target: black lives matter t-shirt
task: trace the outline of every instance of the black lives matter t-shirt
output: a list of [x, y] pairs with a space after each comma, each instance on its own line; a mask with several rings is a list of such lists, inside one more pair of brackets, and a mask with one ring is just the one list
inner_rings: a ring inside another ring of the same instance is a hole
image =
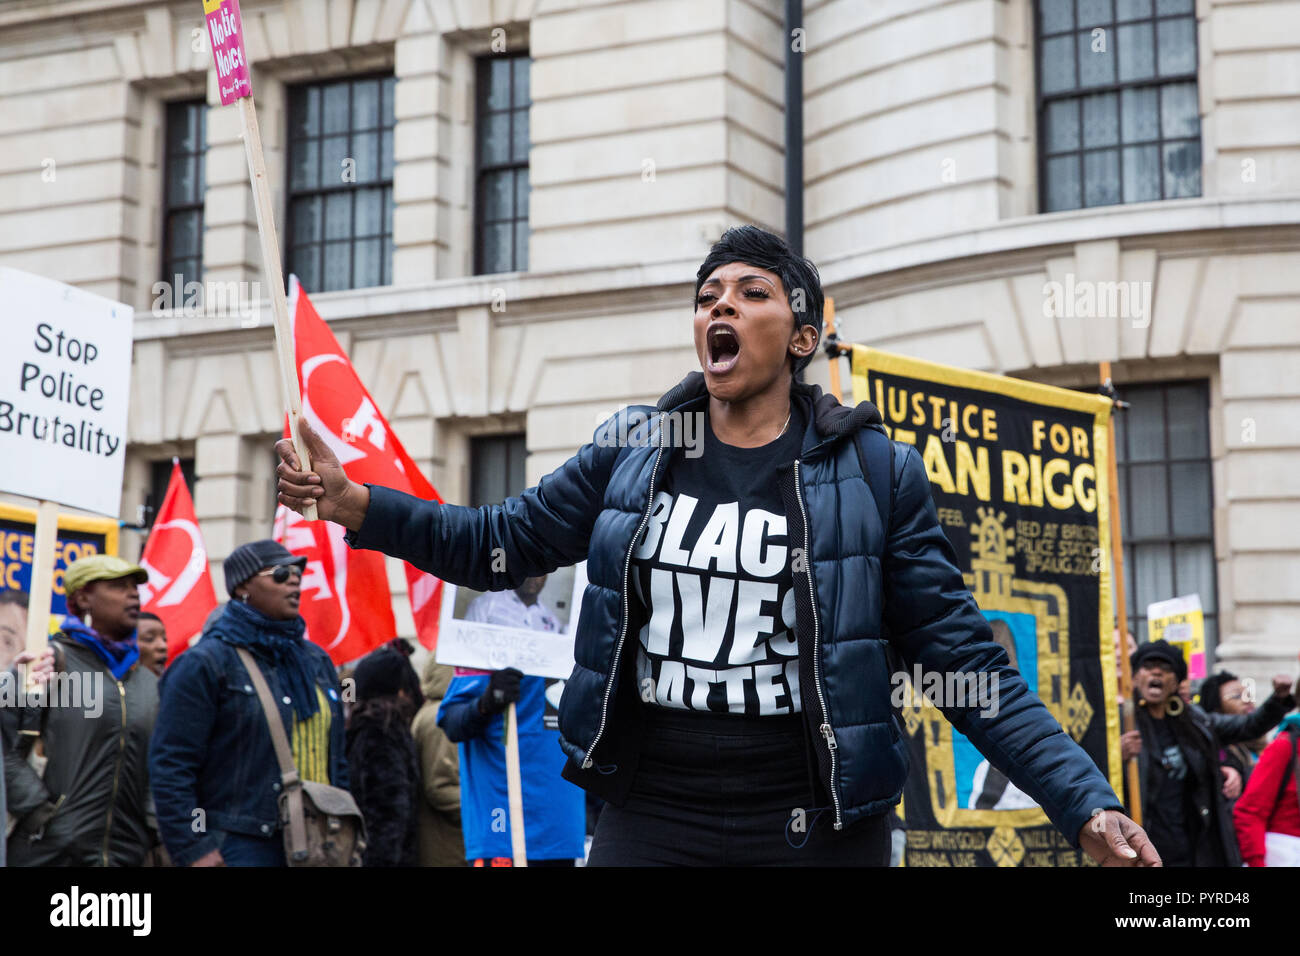
[[758, 448], [740, 448], [720, 443], [707, 423], [703, 431], [703, 453], [692, 458], [679, 449], [659, 485], [646, 530], [633, 552], [633, 605], [640, 604], [637, 685], [642, 701], [662, 707], [757, 717], [797, 713], [800, 708], [791, 549], [801, 545], [788, 539], [786, 513], [777, 488], [777, 467], [790, 464], [799, 454], [804, 427], [796, 407], [783, 435]]

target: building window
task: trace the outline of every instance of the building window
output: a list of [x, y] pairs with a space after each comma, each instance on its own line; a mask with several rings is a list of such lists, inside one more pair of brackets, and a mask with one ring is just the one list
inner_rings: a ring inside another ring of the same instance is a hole
[[372, 76], [296, 86], [289, 90], [288, 127], [289, 191], [287, 269], [296, 274], [308, 293], [386, 285], [391, 283], [394, 98], [394, 78]]
[[162, 280], [172, 286], [177, 302], [182, 298], [185, 283], [202, 281], [202, 265], [205, 177], [206, 119], [207, 109], [205, 100], [168, 103], [166, 109], [164, 176], [164, 213], [162, 255]]
[[524, 434], [498, 436], [476, 437], [470, 439], [470, 507], [477, 507], [499, 503], [511, 496], [519, 494], [526, 489], [525, 460], [527, 454]]
[[[164, 502], [173, 467], [172, 459], [168, 458], [150, 463], [150, 482], [140, 522], [147, 528], [151, 528]], [[180, 458], [180, 464], [183, 476], [192, 496], [195, 490], [196, 479], [194, 458]]]
[[1038, 105], [1040, 208], [1046, 212], [1105, 205], [1201, 195], [1201, 154], [1197, 83], [1197, 35], [1193, 0], [1037, 0]]
[[526, 54], [514, 56], [492, 56], [479, 59], [477, 66], [476, 201], [475, 272], [479, 274], [527, 270], [528, 266], [529, 167], [529, 82], [530, 58]]
[[1119, 393], [1132, 407], [1116, 415], [1116, 443], [1129, 627], [1139, 641], [1148, 640], [1146, 611], [1148, 604], [1194, 593], [1199, 595], [1204, 613], [1207, 651], [1216, 645], [1218, 609], [1212, 522], [1213, 506], [1209, 441], [1208, 387], [1204, 382], [1123, 387]]

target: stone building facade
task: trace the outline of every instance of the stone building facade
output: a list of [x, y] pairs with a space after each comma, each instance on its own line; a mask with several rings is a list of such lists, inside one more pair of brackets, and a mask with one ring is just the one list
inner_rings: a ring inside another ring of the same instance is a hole
[[[1300, 4], [1277, 0], [806, 0], [802, 35], [787, 37], [778, 0], [244, 0], [242, 12], [282, 244], [327, 256], [308, 289], [402, 440], [448, 501], [471, 501], [475, 446], [484, 436], [522, 436], [532, 484], [576, 450], [602, 416], [623, 403], [652, 400], [696, 365], [691, 340], [691, 279], [708, 245], [729, 223], [750, 222], [781, 230], [784, 204], [783, 57], [790, 42], [803, 56], [805, 249], [835, 297], [842, 338], [939, 361], [1081, 388], [1096, 383], [1098, 361], [1145, 416], [1128, 427], [1137, 604], [1197, 589], [1210, 607], [1218, 661], [1256, 678], [1291, 668], [1300, 608]], [[174, 300], [158, 303], [167, 261], [201, 258], [201, 281], [257, 299], [263, 287], [256, 225], [237, 109], [220, 106], [198, 0], [16, 0], [0, 5], [0, 262], [88, 288], [137, 309], [129, 456], [121, 517], [133, 522], [152, 491], [153, 462], [193, 458], [196, 504], [214, 567], [236, 544], [268, 533], [274, 506], [271, 446], [281, 422], [267, 308], [194, 315]], [[333, 200], [295, 187], [304, 142], [317, 135], [323, 157], [330, 121], [351, 143], [380, 141], [378, 169], [362, 170], [354, 185], [385, 189], [378, 242], [326, 215], [323, 228], [340, 230], [352, 259], [330, 260], [330, 234], [299, 209]], [[485, 240], [487, 155], [502, 146], [491, 101], [500, 92], [518, 189], [497, 239]], [[1128, 309], [1050, 316], [1046, 287], [1137, 283]], [[193, 249], [184, 254], [170, 222], [185, 155], [203, 155]], [[302, 101], [345, 77], [353, 116], [329, 119], [313, 134]], [[204, 129], [185, 151], [173, 136], [177, 102], [193, 104]], [[488, 60], [527, 55], [511, 94]], [[376, 263], [385, 282], [341, 281], [336, 262], [358, 274]], [[482, 269], [485, 258], [512, 262], [508, 272]], [[397, 598], [399, 626], [410, 633], [404, 598]]]

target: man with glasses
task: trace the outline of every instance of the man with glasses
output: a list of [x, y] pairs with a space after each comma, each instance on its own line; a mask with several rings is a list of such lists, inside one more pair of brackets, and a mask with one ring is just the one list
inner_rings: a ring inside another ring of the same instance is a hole
[[253, 683], [237, 652], [242, 648], [253, 655], [270, 688], [290, 740], [300, 778], [346, 788], [348, 780], [340, 686], [328, 654], [304, 638], [305, 625], [299, 613], [301, 576], [305, 561], [274, 541], [262, 540], [238, 547], [223, 563], [226, 587], [231, 599], [203, 639], [172, 662], [160, 683], [161, 704], [150, 753], [150, 773], [160, 830], [171, 859], [178, 865], [286, 865], [278, 809], [281, 777], [265, 715]]

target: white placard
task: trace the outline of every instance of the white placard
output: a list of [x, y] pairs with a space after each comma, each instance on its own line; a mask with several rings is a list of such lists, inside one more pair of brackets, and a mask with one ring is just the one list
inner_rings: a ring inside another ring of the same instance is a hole
[[[573, 646], [586, 579], [585, 562], [572, 568], [560, 568], [550, 576], [538, 600], [560, 620], [561, 627], [555, 631], [533, 630], [464, 619], [468, 609], [486, 595], [445, 584], [436, 657], [439, 663], [482, 670], [498, 670], [513, 666], [529, 676], [569, 679], [574, 666]], [[555, 608], [556, 593], [568, 595], [567, 608]], [[509, 592], [490, 592], [501, 596]], [[572, 585], [566, 585], [571, 574]]]
[[116, 517], [120, 512], [133, 342], [133, 308], [62, 283], [9, 268], [0, 268], [0, 329], [4, 333], [0, 355], [0, 490]]

